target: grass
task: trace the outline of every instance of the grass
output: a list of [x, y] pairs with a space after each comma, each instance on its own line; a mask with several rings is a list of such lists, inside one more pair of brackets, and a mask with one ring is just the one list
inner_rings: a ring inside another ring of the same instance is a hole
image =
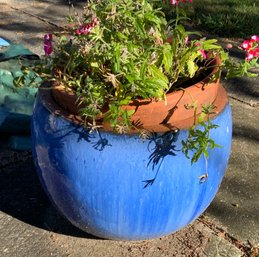
[[194, 0], [191, 8], [188, 9], [188, 15], [192, 20], [193, 24], [197, 27], [210, 33], [231, 38], [246, 38], [252, 36], [250, 35], [259, 34], [259, 0]]

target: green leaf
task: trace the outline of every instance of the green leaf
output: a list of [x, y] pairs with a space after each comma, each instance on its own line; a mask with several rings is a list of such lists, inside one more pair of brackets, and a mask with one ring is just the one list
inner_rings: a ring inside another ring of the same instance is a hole
[[145, 81], [145, 85], [146, 85], [144, 94], [146, 92], [149, 98], [150, 97], [154, 97], [161, 98], [164, 94], [163, 95], [164, 90], [163, 89], [168, 86], [167, 85], [164, 81], [158, 78], [147, 78]]
[[177, 25], [176, 30], [178, 30], [183, 36], [186, 32], [186, 31], [184, 27], [185, 26], [180, 25]]
[[212, 39], [208, 40], [202, 41], [202, 49], [206, 51], [215, 49], [221, 49], [222, 47], [220, 45], [216, 44], [217, 40], [215, 39]]
[[98, 62], [92, 62], [91, 61], [90, 66], [94, 68], [98, 68]]
[[159, 80], [162, 84], [163, 89], [164, 88], [168, 88], [168, 84], [169, 82], [167, 76], [165, 76], [163, 72], [157, 67], [155, 66], [157, 65], [151, 64], [149, 67], [149, 68], [151, 75], [157, 79], [158, 82]]
[[121, 50], [121, 46], [117, 44], [114, 49], [113, 62], [113, 70], [114, 68], [113, 72], [115, 73], [118, 73], [120, 70], [120, 66]]
[[118, 31], [117, 34], [118, 38], [122, 40], [127, 40], [128, 39], [127, 36], [124, 36], [126, 35]]
[[164, 65], [165, 71], [169, 73], [171, 73], [173, 58], [173, 52], [171, 46], [168, 44], [164, 44], [163, 53], [163, 61], [162, 61]]
[[60, 43], [67, 42], [67, 37], [63, 35], [59, 38], [60, 42]]
[[126, 105], [130, 102], [131, 98], [130, 96], [126, 96], [128, 97], [124, 97], [126, 98], [119, 101], [119, 105]]
[[141, 24], [141, 20], [142, 20], [140, 17], [139, 19], [135, 19], [135, 26], [138, 31], [141, 35], [142, 36], [146, 35], [145, 34], [145, 32], [144, 27], [142, 22]]
[[127, 114], [128, 116], [132, 116], [135, 112], [135, 110], [127, 110]]
[[192, 60], [188, 60], [187, 63], [188, 71], [190, 75], [190, 77], [193, 77], [198, 69], [198, 68], [197, 64], [193, 61]]
[[133, 83], [136, 79], [136, 78], [135, 74], [128, 74], [125, 76], [127, 80], [131, 83]]
[[147, 60], [143, 61], [143, 62], [140, 69], [140, 76], [142, 80], [144, 80], [146, 76], [147, 66]]
[[154, 14], [150, 12], [148, 13], [146, 13], [145, 18], [149, 21], [154, 23], [158, 26], [162, 24], [161, 19]]

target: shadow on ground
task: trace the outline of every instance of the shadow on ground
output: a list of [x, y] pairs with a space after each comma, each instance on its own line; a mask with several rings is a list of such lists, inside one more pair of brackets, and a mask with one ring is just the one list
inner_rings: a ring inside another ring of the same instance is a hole
[[81, 237], [91, 239], [96, 239], [93, 236], [83, 232], [72, 225], [62, 216], [56, 210], [48, 199], [40, 184], [34, 166], [31, 153], [29, 152], [18, 152], [2, 149], [0, 149], [0, 158], [1, 162], [0, 169], [0, 211], [26, 223], [46, 230], [58, 233], [77, 237]]

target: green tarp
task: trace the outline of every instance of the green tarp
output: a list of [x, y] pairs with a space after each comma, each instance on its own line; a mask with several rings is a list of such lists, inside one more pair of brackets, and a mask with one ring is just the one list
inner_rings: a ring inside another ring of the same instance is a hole
[[[22, 75], [21, 70], [21, 65], [33, 65], [33, 62], [39, 57], [23, 46], [12, 44], [6, 47], [0, 47], [0, 134], [7, 134], [11, 136], [19, 136], [21, 142], [25, 142], [19, 135], [29, 135], [30, 131], [30, 120], [32, 113], [33, 105], [37, 91], [36, 88], [31, 86], [33, 81], [34, 84], [39, 84], [42, 80], [38, 77], [35, 78], [35, 74], [31, 71], [26, 76], [24, 81], [25, 87], [20, 88], [14, 87], [14, 79]], [[16, 143], [17, 148], [19, 148], [19, 144]], [[21, 148], [24, 148], [20, 143]], [[26, 143], [25, 144], [26, 149]]]

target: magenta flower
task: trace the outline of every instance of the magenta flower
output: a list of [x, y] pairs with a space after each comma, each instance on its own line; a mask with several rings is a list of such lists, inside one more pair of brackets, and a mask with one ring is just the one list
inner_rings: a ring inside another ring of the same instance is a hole
[[199, 50], [202, 55], [205, 60], [207, 57], [205, 50], [204, 51], [201, 47], [201, 45], [202, 44], [198, 43], [196, 45], [199, 49]]
[[255, 35], [254, 34], [251, 38], [251, 42], [252, 41], [254, 42], [259, 41], [259, 36]]
[[241, 45], [242, 48], [246, 50], [249, 50], [252, 46], [251, 42], [249, 40], [245, 40]]
[[254, 58], [259, 58], [259, 47], [255, 48], [257, 49], [252, 50], [252, 49], [248, 51], [246, 56], [246, 60], [250, 61], [251, 60]]
[[200, 49], [200, 51], [204, 59], [208, 58], [207, 57], [207, 56], [204, 50]]
[[80, 28], [76, 30], [76, 34], [78, 35], [82, 35], [82, 34], [86, 35], [90, 33], [93, 28], [93, 24], [89, 23], [91, 24], [82, 25], [79, 27]]
[[52, 41], [52, 34], [48, 34], [44, 35], [44, 50], [46, 56], [47, 54], [47, 56], [51, 54], [53, 52]]
[[251, 50], [247, 52], [246, 59], [248, 61], [252, 60], [256, 55], [256, 52], [253, 50]]
[[249, 39], [251, 40], [246, 40], [241, 44], [241, 48], [246, 51], [246, 60], [249, 61], [250, 61], [254, 58], [259, 58], [259, 36], [255, 35], [254, 35]]
[[94, 17], [92, 20], [92, 22], [84, 25], [82, 25], [77, 29], [76, 29], [75, 33], [78, 35], [83, 35], [81, 34], [85, 35], [89, 34], [95, 26], [99, 25], [100, 22], [99, 22], [98, 18]]

